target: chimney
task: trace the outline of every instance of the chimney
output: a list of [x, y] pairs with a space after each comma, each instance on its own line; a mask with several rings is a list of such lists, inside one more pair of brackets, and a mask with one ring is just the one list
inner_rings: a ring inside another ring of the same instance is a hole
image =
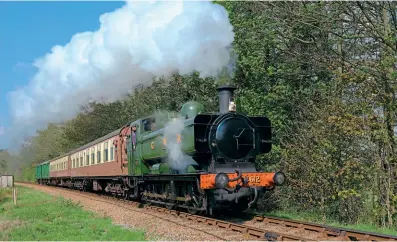
[[229, 112], [229, 102], [232, 101], [233, 97], [234, 91], [236, 88], [229, 84], [224, 84], [226, 85], [223, 85], [218, 88], [217, 88], [219, 95], [219, 112], [223, 114]]

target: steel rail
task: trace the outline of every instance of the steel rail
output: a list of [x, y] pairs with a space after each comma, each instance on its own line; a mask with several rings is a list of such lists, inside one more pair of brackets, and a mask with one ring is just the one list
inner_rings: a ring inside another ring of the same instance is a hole
[[382, 234], [371, 232], [362, 231], [351, 229], [331, 226], [320, 224], [299, 221], [269, 216], [265, 216], [256, 214], [251, 214], [255, 216], [254, 218], [256, 221], [263, 222], [269, 224], [273, 224], [280, 225], [291, 228], [299, 229], [303, 231], [311, 231], [321, 233], [322, 235], [321, 237], [326, 240], [332, 238], [338, 238], [339, 240], [350, 241], [397, 241], [397, 236]]

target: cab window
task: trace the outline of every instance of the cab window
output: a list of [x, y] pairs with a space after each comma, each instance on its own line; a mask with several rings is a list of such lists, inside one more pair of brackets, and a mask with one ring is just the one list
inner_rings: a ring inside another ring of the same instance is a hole
[[155, 118], [150, 118], [143, 120], [143, 126], [144, 132], [151, 132], [156, 130], [157, 129], [156, 127], [156, 123]]

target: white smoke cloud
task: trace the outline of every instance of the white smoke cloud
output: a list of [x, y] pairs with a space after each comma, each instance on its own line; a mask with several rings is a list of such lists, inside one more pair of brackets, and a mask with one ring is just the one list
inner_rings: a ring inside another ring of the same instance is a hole
[[1, 126], [0, 127], [0, 136], [2, 136], [5, 132], [5, 128]]
[[207, 1], [193, 2], [161, 2], [133, 1], [114, 11], [100, 16], [100, 28], [95, 32], [76, 33], [65, 46], [53, 46], [51, 52], [36, 60], [33, 64], [38, 70], [28, 85], [9, 94], [10, 108], [13, 119], [13, 133], [22, 140], [27, 135], [33, 135], [37, 129], [45, 127], [48, 122], [60, 122], [73, 118], [81, 106], [91, 101], [111, 102], [121, 98], [135, 86], [141, 84], [150, 84], [154, 76], [166, 76], [175, 70], [182, 74], [188, 74], [194, 71], [199, 71], [202, 77], [215, 76], [229, 63], [230, 57], [228, 48], [234, 40], [233, 28], [229, 21], [227, 11], [221, 6]]
[[170, 167], [175, 170], [179, 171], [179, 173], [184, 173], [188, 165], [198, 165], [196, 161], [195, 161], [189, 156], [183, 152], [182, 148], [181, 143], [177, 142], [177, 134], [181, 134], [184, 128], [184, 119], [180, 118], [176, 118], [169, 122], [165, 127], [163, 136], [166, 138], [167, 142], [166, 149], [167, 147], [167, 162]]

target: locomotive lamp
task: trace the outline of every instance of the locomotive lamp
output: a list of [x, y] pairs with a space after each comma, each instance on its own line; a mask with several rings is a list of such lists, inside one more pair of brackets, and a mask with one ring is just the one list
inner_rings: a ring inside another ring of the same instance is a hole
[[217, 188], [222, 189], [227, 187], [225, 186], [227, 186], [229, 182], [229, 179], [228, 175], [222, 172], [221, 172], [217, 174], [215, 178], [215, 184]]
[[280, 185], [284, 184], [286, 178], [284, 173], [280, 171], [279, 171], [275, 173], [273, 177], [273, 181], [275, 185]]

